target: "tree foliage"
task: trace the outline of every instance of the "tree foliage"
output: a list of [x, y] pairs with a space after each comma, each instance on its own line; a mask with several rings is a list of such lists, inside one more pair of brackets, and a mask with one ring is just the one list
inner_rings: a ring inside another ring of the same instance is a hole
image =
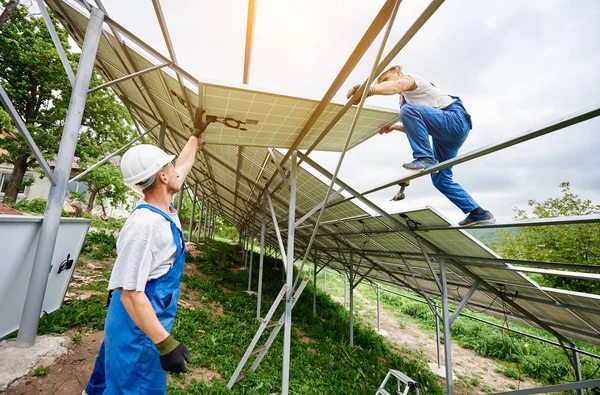
[[[581, 224], [573, 225], [530, 227], [522, 228], [516, 232], [503, 232], [500, 253], [507, 258], [543, 261], [548, 261], [594, 265], [600, 265], [600, 224]], [[531, 213], [526, 210], [515, 208], [516, 214], [514, 218], [518, 220], [534, 218], [548, 218], [568, 216], [596, 214], [600, 213], [600, 205], [594, 203], [589, 199], [583, 199], [572, 193], [569, 182], [559, 184], [562, 196], [558, 198], [549, 198], [542, 202], [531, 199], [528, 203]], [[600, 294], [600, 288], [595, 282], [587, 280], [571, 279], [555, 276], [542, 276], [542, 283], [549, 286], [583, 292]]]
[[[42, 18], [30, 15], [26, 6], [20, 6], [9, 21], [3, 27], [0, 36], [0, 81], [36, 143], [46, 158], [52, 160], [57, 154], [72, 90], [70, 83]], [[75, 154], [80, 168], [85, 169], [127, 142], [134, 135], [131, 121], [125, 108], [110, 90], [102, 89], [88, 95], [77, 146]], [[18, 188], [27, 170], [38, 166], [23, 138], [7, 120], [6, 113], [0, 111], [0, 124], [3, 128], [0, 144], [0, 162], [14, 164], [13, 172], [3, 201], [10, 202], [16, 200]], [[130, 192], [124, 184], [117, 167], [111, 162], [87, 175], [82, 181], [88, 183], [90, 194], [87, 206], [93, 206], [97, 197], [101, 202], [116, 205], [126, 200]], [[66, 31], [59, 26], [56, 19], [52, 17], [58, 35], [74, 70], [78, 65], [79, 54], [70, 52]], [[98, 74], [94, 73], [90, 85], [95, 86], [104, 82]], [[4, 6], [6, 1], [0, 0]]]

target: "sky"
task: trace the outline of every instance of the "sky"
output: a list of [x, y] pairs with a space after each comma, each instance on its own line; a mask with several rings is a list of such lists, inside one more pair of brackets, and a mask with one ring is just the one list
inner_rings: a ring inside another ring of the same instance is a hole
[[[447, 0], [436, 12], [394, 60], [393, 64], [403, 64], [405, 73], [421, 75], [449, 94], [460, 96], [473, 119], [473, 129], [461, 150], [463, 154], [600, 104], [600, 2], [593, 0], [467, 0], [455, 1]], [[384, 0], [302, 0], [256, 0], [257, 6], [249, 86], [296, 96], [320, 100], [383, 4]], [[455, 180], [465, 187], [481, 206], [492, 211], [500, 221], [509, 221], [514, 214], [514, 207], [526, 208], [530, 199], [539, 201], [560, 196], [559, 182], [570, 181], [574, 193], [600, 204], [600, 120], [594, 119], [457, 166], [453, 169]], [[247, 0], [162, 0], [162, 6], [179, 64], [197, 78], [231, 83], [242, 83], [247, 7]], [[338, 177], [360, 192], [400, 178], [407, 173], [401, 165], [413, 159], [405, 134], [397, 132], [374, 137], [347, 153]], [[434, 188], [427, 176], [412, 181], [406, 200], [399, 202], [389, 201], [398, 188], [394, 187], [366, 196], [386, 211], [395, 212], [431, 206], [456, 223], [465, 215]], [[166, 56], [168, 53], [150, 0], [103, 0], [109, 15]], [[401, 3], [384, 55], [396, 43], [429, 2], [420, 0], [406, 0]], [[382, 39], [381, 34], [336, 95], [334, 101], [345, 103], [345, 93], [353, 85], [361, 82], [369, 75]], [[340, 153], [314, 152], [310, 156], [333, 173]], [[380, 96], [367, 99], [367, 104], [398, 109], [398, 96]]]

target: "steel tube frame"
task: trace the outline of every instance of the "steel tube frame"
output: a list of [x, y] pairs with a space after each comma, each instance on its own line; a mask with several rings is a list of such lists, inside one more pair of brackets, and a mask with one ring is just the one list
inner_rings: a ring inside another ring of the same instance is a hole
[[166, 63], [159, 64], [137, 72], [132, 73], [128, 75], [112, 80], [105, 83], [97, 86], [88, 90], [88, 94], [120, 83], [147, 73], [170, 66], [173, 62], [164, 62]]
[[381, 304], [380, 295], [381, 297], [381, 290], [379, 284], [376, 284], [377, 304], [377, 330], [379, 333], [381, 329], [380, 326]]
[[71, 65], [53, 24], [43, 0], [35, 0], [38, 6], [42, 15], [49, 32], [52, 40], [57, 51], [61, 62], [69, 79], [71, 86], [74, 87], [75, 81], [75, 75]]
[[360, 101], [357, 108], [337, 164], [329, 185], [323, 202], [323, 206], [320, 211], [310, 239], [303, 259], [304, 264], [310, 251], [316, 235], [323, 215], [326, 209], [326, 204], [328, 201], [332, 190], [338, 175], [355, 128], [366, 99], [368, 90], [376, 74], [376, 70], [391, 31], [401, 0], [396, 0], [383, 37], [379, 50], [377, 54], [370, 74], [366, 81], [358, 91], [362, 92]]
[[[298, 220], [297, 220], [295, 225], [297, 229], [297, 227], [313, 215], [314, 213], [322, 208], [324, 204], [324, 202], [320, 202], [322, 203], [317, 204], [314, 208], [310, 210], [303, 216]], [[343, 192], [344, 188], [340, 188], [334, 192], [329, 198], [326, 204], [328, 204], [339, 195]]]
[[163, 123], [161, 123], [161, 127], [159, 133], [157, 141], [157, 146], [162, 149], [166, 148], [165, 147], [165, 143], [166, 125]]
[[317, 273], [318, 275], [317, 266], [317, 262], [316, 258], [313, 264], [313, 317], [316, 317], [316, 300], [317, 280]]
[[596, 106], [589, 109], [563, 117], [559, 120], [553, 122], [548, 125], [544, 126], [516, 135], [498, 143], [492, 144], [459, 156], [430, 167], [422, 172], [410, 175], [363, 192], [362, 195], [367, 195], [395, 185], [433, 173], [498, 151], [550, 133], [585, 121], [600, 116], [600, 106]]
[[297, 151], [293, 151], [291, 156], [290, 177], [290, 198], [289, 203], [287, 259], [286, 284], [287, 284], [285, 313], [284, 324], [283, 365], [282, 384], [282, 395], [288, 395], [289, 389], [290, 350], [291, 340], [291, 323], [293, 302], [292, 298], [293, 294], [292, 284], [294, 279], [293, 277], [294, 255], [294, 241], [296, 197], [297, 155]]
[[492, 395], [529, 395], [545, 393], [553, 393], [566, 391], [600, 387], [600, 379], [593, 379], [589, 380], [565, 384], [554, 385], [542, 387], [532, 388], [514, 391], [502, 392], [497, 392]]
[[[272, 218], [274, 229], [276, 234], [280, 249], [282, 257], [282, 261], [287, 263], [287, 258], [286, 256], [282, 238], [281, 235], [274, 208], [269, 191], [266, 189], [266, 198], [269, 205], [270, 210]], [[284, 269], [287, 273], [287, 268], [284, 264]]]
[[258, 287], [257, 294], [257, 319], [260, 319], [261, 313], [262, 284], [263, 278], [263, 268], [265, 249], [266, 211], [266, 199], [263, 199], [263, 205], [261, 213], [261, 226], [260, 247], [259, 270]]
[[436, 341], [437, 361], [438, 369], [441, 369], [441, 343], [440, 332], [439, 307], [436, 302], [434, 305], [435, 311], [436, 309], [436, 314], [434, 314], [435, 319], [436, 331]]
[[253, 252], [254, 244], [254, 239], [255, 241], [254, 233], [252, 233], [251, 238], [250, 255], [249, 264], [248, 285], [248, 289], [249, 293], [251, 290], [252, 278], [253, 262], [254, 250]]
[[158, 124], [152, 128], [135, 138], [130, 141], [122, 147], [110, 154], [87, 169], [81, 173], [69, 180], [68, 183], [77, 181], [109, 160], [142, 138], [157, 126]]
[[178, 190], [177, 207], [177, 213], [179, 217], [181, 213], [181, 211], [183, 200], [183, 192], [185, 189], [185, 184], [182, 184], [182, 185], [179, 191]]
[[31, 275], [20, 323], [17, 339], [18, 343], [25, 346], [32, 346], [35, 341], [51, 264], [57, 238], [59, 224], [68, 181], [87, 97], [87, 92], [91, 78], [103, 24], [104, 13], [95, 7], [91, 13], [85, 37], [65, 122], [54, 173], [56, 184], [51, 187], [45, 212], [41, 227]]
[[[573, 355], [575, 374], [576, 381], [579, 382], [583, 381], [581, 367], [580, 361], [579, 354], [577, 350], [577, 346], [573, 345], [574, 350], [572, 351]], [[582, 388], [576, 390], [577, 394], [578, 395], [584, 395], [584, 392]]]
[[0, 101], [10, 116], [16, 128], [22, 135], [44, 173], [49, 180], [52, 186], [56, 186], [56, 181], [53, 173], [44, 157], [27, 128], [1, 84], [0, 85]]
[[442, 289], [442, 314], [443, 320], [444, 342], [444, 352], [446, 376], [446, 387], [448, 395], [453, 395], [453, 379], [452, 362], [451, 349], [450, 328], [448, 302], [448, 290], [446, 278], [446, 269], [445, 260], [441, 259], [439, 263], [440, 265], [440, 273]]
[[471, 297], [477, 289], [478, 287], [481, 283], [481, 281], [477, 279], [466, 295], [464, 296], [462, 300], [457, 307], [452, 315], [449, 320], [449, 325], [451, 326], [468, 302]]
[[284, 171], [280, 164], [277, 160], [271, 148], [267, 148], [267, 150], [274, 164], [275, 164], [279, 174], [287, 187], [288, 191], [290, 190], [290, 183], [286, 176]]
[[196, 233], [196, 242], [199, 242], [200, 234], [202, 226], [202, 220], [204, 208], [204, 193], [202, 196], [202, 199], [200, 199], [200, 203], [199, 218], [197, 226], [198, 226], [198, 230]]
[[244, 59], [243, 78], [243, 84], [249, 84], [249, 78], [251, 62], [252, 48], [254, 32], [254, 24], [256, 12], [256, 0], [248, 0], [248, 13], [247, 17], [246, 38]]
[[353, 264], [353, 252], [350, 252], [349, 265], [349, 283], [350, 287], [349, 292], [349, 326], [350, 324], [349, 343], [350, 347], [354, 347], [354, 316], [353, 318], [354, 310], [354, 284], [353, 286], [355, 276]]
[[[488, 224], [478, 224], [468, 228], [472, 229], [489, 229], [523, 227], [548, 226], [555, 226], [579, 224], [600, 223], [600, 214], [588, 214], [590, 215], [572, 216], [549, 218], [541, 218], [520, 220], [509, 222], [499, 222]], [[418, 232], [422, 231], [424, 232], [436, 230], [456, 230], [458, 229], [465, 230], [464, 227], [457, 225], [449, 225], [447, 226], [438, 226], [420, 227], [415, 230]]]
[[197, 194], [198, 184], [196, 183], [194, 187], [194, 192], [192, 200], [192, 205], [190, 219], [189, 224], [188, 241], [191, 242], [192, 240], [193, 233], [194, 219], [196, 206], [197, 198]]

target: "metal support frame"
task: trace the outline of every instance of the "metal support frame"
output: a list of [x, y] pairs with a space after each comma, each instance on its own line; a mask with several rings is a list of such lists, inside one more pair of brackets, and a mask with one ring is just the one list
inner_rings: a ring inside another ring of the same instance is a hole
[[263, 199], [263, 205], [261, 213], [261, 226], [260, 247], [259, 270], [257, 297], [257, 319], [260, 319], [261, 313], [262, 284], [263, 272], [263, 268], [265, 249], [266, 210], [266, 199]]
[[354, 270], [354, 265], [353, 252], [350, 252], [349, 263], [349, 274], [348, 278], [349, 282], [349, 322], [350, 328], [349, 339], [349, 343], [350, 347], [354, 347], [354, 287], [353, 285], [355, 273]]
[[177, 206], [177, 213], [179, 217], [181, 213], [181, 211], [183, 200], [183, 192], [185, 189], [185, 184], [182, 184], [180, 190], [178, 191]]
[[[579, 382], [583, 381], [580, 361], [579, 354], [577, 350], [577, 346], [573, 344], [572, 346], [575, 350], [572, 350], [574, 364], [576, 381]], [[584, 395], [584, 390], [581, 388], [576, 390], [577, 394], [578, 395]]]
[[[167, 62], [154, 66], [148, 68], [128, 75], [109, 81], [103, 84], [97, 86], [88, 90], [88, 94], [120, 83], [153, 71], [158, 70], [171, 65], [171, 62]], [[39, 0], [37, 1], [43, 1]]]
[[157, 146], [162, 149], [166, 148], [165, 147], [165, 141], [166, 127], [165, 123], [161, 123], [161, 127], [159, 133], [157, 141]]
[[317, 259], [314, 259], [313, 266], [313, 317], [316, 317], [316, 301], [317, 281], [317, 273], [318, 275], [317, 266]]
[[0, 101], [10, 116], [16, 128], [22, 135], [44, 173], [49, 180], [52, 186], [56, 186], [56, 181], [52, 171], [27, 128], [1, 84], [0, 85]]
[[451, 326], [468, 302], [471, 297], [477, 289], [481, 283], [481, 282], [478, 278], [465, 296], [464, 296], [462, 300], [457, 307], [455, 311], [452, 315], [449, 320], [449, 325]]
[[44, 20], [49, 32], [55, 47], [57, 51], [61, 62], [69, 79], [71, 86], [74, 87], [75, 83], [75, 75], [66, 53], [59, 38], [43, 0], [36, 0], [36, 2]]
[[[271, 198], [270, 194], [267, 189], [265, 195], [269, 206], [272, 218], [274, 228], [279, 245], [283, 263], [287, 262], [287, 258], [286, 256], [282, 238], [273, 204]], [[284, 269], [287, 274], [287, 268], [284, 263]]]
[[244, 59], [243, 80], [243, 84], [249, 84], [249, 78], [251, 62], [252, 48], [254, 33], [254, 26], [256, 11], [256, 0], [248, 0], [248, 9], [247, 22], [246, 33], [245, 54]]
[[190, 219], [189, 224], [188, 241], [191, 242], [192, 240], [193, 232], [194, 220], [197, 198], [197, 194], [198, 184], [196, 183], [194, 187], [194, 191], [192, 201], [192, 205]]
[[381, 303], [380, 299], [381, 291], [379, 284], [376, 284], [377, 305], [377, 330], [379, 333], [381, 329], [380, 324], [381, 307]]
[[600, 387], [600, 379], [594, 379], [590, 380], [582, 381], [577, 382], [564, 384], [554, 385], [542, 387], [532, 388], [514, 391], [502, 392], [495, 393], [492, 395], [531, 395], [545, 393], [553, 393], [574, 390], [580, 390], [588, 388], [596, 388]]
[[288, 395], [289, 389], [290, 350], [291, 340], [291, 324], [293, 300], [292, 299], [293, 292], [292, 285], [293, 281], [294, 247], [296, 196], [297, 151], [293, 151], [291, 156], [289, 212], [288, 219], [288, 234], [286, 283], [288, 287], [286, 294], [286, 302], [284, 324], [283, 363], [282, 386], [282, 395]]
[[287, 178], [285, 172], [281, 166], [281, 165], [277, 160], [271, 148], [267, 148], [267, 150], [274, 164], [276, 165], [278, 172], [286, 186], [289, 192], [290, 188], [290, 182]]
[[207, 238], [207, 226], [210, 208], [211, 203], [210, 202], [207, 202], [206, 207], [203, 224], [204, 224], [203, 229], [203, 233], [202, 238], [205, 239]]
[[122, 147], [110, 154], [87, 169], [81, 173], [74, 177], [68, 181], [69, 183], [77, 181], [89, 173], [102, 165], [121, 152], [133, 144], [141, 139], [158, 125], [157, 125], [137, 137], [133, 139], [126, 144]]
[[17, 339], [18, 343], [25, 346], [32, 346], [35, 341], [51, 264], [56, 242], [62, 209], [75, 150], [87, 97], [87, 91], [90, 83], [97, 51], [105, 13], [94, 7], [90, 16], [68, 109], [54, 173], [56, 184], [50, 188], [47, 205], [41, 227], [32, 270], [20, 323]]
[[437, 303], [435, 303], [434, 306], [436, 312], [434, 315], [435, 319], [436, 331], [436, 341], [437, 361], [438, 369], [441, 369], [441, 341], [440, 332], [439, 307]]
[[[352, 122], [350, 127], [335, 170], [332, 177], [325, 196], [323, 200], [323, 208], [319, 211], [319, 215], [315, 225], [304, 256], [303, 262], [305, 261], [309, 253], [318, 230], [323, 215], [326, 209], [326, 204], [328, 201], [333, 187], [335, 183], [349, 145], [366, 99], [368, 89], [375, 77], [377, 68], [395, 19], [401, 0], [396, 0], [385, 32], [373, 66], [369, 76], [366, 81], [356, 93], [361, 92], [361, 97]], [[350, 101], [354, 101], [354, 96]]]
[[[309, 218], [316, 212], [322, 208], [325, 202], [321, 202], [312, 209], [310, 210], [303, 216], [298, 220], [296, 222], [295, 226], [297, 227]], [[335, 191], [328, 199], [326, 204], [329, 204], [336, 197], [342, 193], [345, 188], [342, 187]]]
[[202, 229], [202, 223], [203, 213], [205, 205], [204, 204], [204, 194], [203, 197], [200, 201], [200, 206], [198, 223], [197, 225], [198, 229], [196, 233], [196, 242], [198, 242], [200, 237], [201, 227]]
[[446, 369], [446, 387], [448, 395], [453, 395], [453, 380], [452, 361], [451, 350], [450, 327], [450, 320], [448, 306], [448, 289], [446, 275], [446, 267], [445, 260], [441, 259], [439, 263], [440, 265], [440, 273], [442, 290], [442, 313], [443, 321], [444, 343], [445, 371]]
[[255, 238], [253, 232], [251, 237], [250, 256], [249, 263], [248, 284], [248, 289], [249, 293], [251, 291], [252, 277], [253, 264], [254, 248], [254, 242]]

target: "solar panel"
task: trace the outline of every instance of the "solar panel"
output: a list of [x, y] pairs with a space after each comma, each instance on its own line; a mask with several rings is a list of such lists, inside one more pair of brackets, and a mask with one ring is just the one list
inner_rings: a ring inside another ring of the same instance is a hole
[[[448, 220], [430, 207], [391, 215], [413, 231], [398, 229], [395, 221], [379, 216], [372, 217], [351, 200], [327, 208], [322, 218], [323, 224], [313, 245], [333, 256], [330, 266], [344, 272], [352, 248], [356, 262], [374, 264], [378, 267], [370, 272], [368, 279], [416, 292], [420, 289], [433, 297], [438, 297], [440, 292], [414, 234], [435, 246], [428, 249], [434, 270], [439, 273], [439, 256], [446, 255], [449, 298], [458, 303], [478, 278], [496, 291], [482, 286], [474, 293], [467, 306], [476, 311], [484, 311], [502, 318], [505, 314], [511, 321], [541, 327], [547, 326], [566, 336], [600, 345], [600, 298], [589, 295], [542, 288], [523, 274], [508, 269], [499, 256], [462, 230], [423, 231], [418, 228], [449, 225]], [[198, 182], [199, 194], [209, 195], [217, 200], [216, 210], [238, 225], [251, 225], [251, 229], [260, 229], [260, 215], [256, 215], [263, 202], [256, 202], [267, 182], [278, 170], [274, 164], [265, 162], [269, 154], [266, 148], [288, 148], [293, 144], [317, 105], [317, 101], [237, 85], [203, 82], [201, 91], [203, 107], [208, 115], [219, 117], [219, 121], [210, 125], [204, 136], [207, 145], [194, 166], [190, 183]], [[146, 130], [160, 122], [166, 125], [165, 150], [178, 154], [189, 137], [191, 129], [190, 110], [198, 101], [196, 86], [188, 81], [184, 93], [172, 70], [166, 67], [118, 84], [113, 87]], [[157, 65], [159, 61], [126, 40], [124, 47], [110, 34], [100, 39], [96, 67], [108, 81]], [[323, 201], [328, 186], [301, 166], [297, 172], [296, 220]], [[350, 144], [351, 148], [374, 135], [380, 127], [398, 119], [397, 111], [370, 107], [363, 109]], [[77, 42], [82, 43], [87, 24], [87, 13], [68, 2], [49, 0], [48, 4]], [[351, 108], [320, 142], [316, 149], [338, 151], [342, 149], [357, 108]], [[284, 238], [287, 232], [289, 193], [278, 174], [270, 188], [274, 208]], [[341, 108], [341, 104], [328, 104], [299, 146], [300, 150], [312, 146]], [[296, 256], [301, 257], [319, 213], [317, 212], [296, 231]], [[278, 244], [271, 229], [267, 237], [272, 245]], [[469, 262], [447, 256], [469, 256]], [[369, 269], [366, 265], [356, 271], [364, 275]], [[277, 161], [281, 162], [283, 154], [273, 151]], [[150, 133], [157, 140], [159, 132], [157, 128]], [[289, 159], [283, 166], [287, 173], [290, 165]], [[339, 202], [345, 198], [338, 196], [332, 201]], [[130, 71], [123, 66], [122, 60], [128, 64]]]

